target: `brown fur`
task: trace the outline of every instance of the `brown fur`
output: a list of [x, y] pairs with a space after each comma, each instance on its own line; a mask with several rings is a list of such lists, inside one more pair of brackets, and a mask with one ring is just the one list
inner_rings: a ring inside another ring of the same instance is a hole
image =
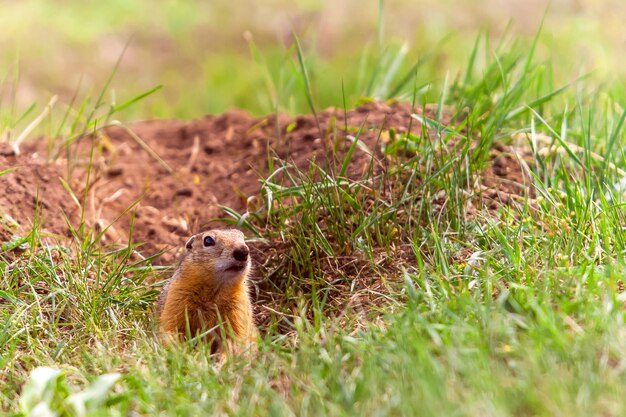
[[[180, 265], [162, 292], [158, 307], [160, 332], [166, 335], [183, 337], [189, 333], [193, 336], [209, 331], [208, 337], [215, 351], [238, 351], [243, 347], [251, 347], [256, 339], [257, 331], [253, 321], [252, 309], [247, 287], [247, 280], [250, 269], [250, 259], [243, 234], [236, 230], [214, 230], [195, 235], [186, 243], [186, 252]], [[215, 244], [207, 247], [203, 243], [207, 236], [213, 238]], [[242, 268], [233, 271], [227, 268]], [[235, 259], [237, 250], [239, 259]], [[246, 259], [242, 260], [244, 252]]]

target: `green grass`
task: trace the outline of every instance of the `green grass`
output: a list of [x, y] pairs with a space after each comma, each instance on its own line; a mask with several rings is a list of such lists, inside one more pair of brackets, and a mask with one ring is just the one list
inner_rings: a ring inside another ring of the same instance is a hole
[[410, 90], [398, 90], [400, 82], [418, 61], [421, 82], [440, 85], [447, 73], [464, 75], [466, 62], [478, 31], [490, 27], [494, 47], [507, 33], [526, 39], [536, 34], [545, 13], [545, 32], [539, 50], [541, 57], [551, 63], [548, 67], [563, 81], [586, 71], [610, 75], [612, 79], [624, 79], [624, 60], [620, 54], [623, 10], [621, 0], [586, 2], [573, 6], [567, 2], [545, 6], [537, 3], [521, 8], [516, 2], [432, 0], [422, 0], [418, 8], [412, 0], [387, 0], [380, 14], [379, 1], [363, 6], [359, 0], [348, 0], [337, 6], [313, 0], [257, 2], [252, 0], [203, 2], [195, 0], [172, 0], [157, 8], [148, 0], [101, 2], [89, 1], [63, 8], [48, 0], [26, 0], [3, 4], [0, 10], [0, 24], [5, 30], [0, 36], [0, 130], [8, 110], [12, 109], [12, 122], [34, 103], [40, 111], [53, 95], [59, 95], [59, 118], [73, 97], [96, 99], [124, 48], [128, 44], [120, 69], [106, 94], [124, 102], [162, 84], [162, 89], [151, 98], [125, 110], [118, 117], [126, 121], [141, 118], [194, 118], [236, 107], [246, 109], [257, 115], [272, 114], [278, 102], [280, 110], [298, 114], [308, 112], [307, 96], [300, 94], [292, 32], [298, 33], [309, 67], [313, 94], [320, 109], [341, 104], [343, 82], [350, 107], [362, 96], [410, 95]]
[[[231, 217], [253, 236], [272, 243], [278, 250], [273, 262], [260, 271], [261, 301], [272, 307], [256, 360], [234, 359], [218, 371], [204, 345], [162, 346], [157, 340], [152, 305], [158, 293], [151, 280], [156, 272], [149, 261], [134, 261], [132, 247], [114, 250], [92, 244], [89, 231], [78, 227], [70, 248], [43, 245], [37, 223], [30, 235], [0, 244], [0, 410], [26, 416], [38, 399], [61, 415], [77, 415], [82, 403], [91, 415], [368, 415], [481, 416], [624, 415], [626, 390], [623, 276], [626, 271], [626, 209], [613, 185], [622, 179], [625, 98], [621, 82], [608, 82], [598, 74], [580, 78], [576, 63], [545, 33], [531, 39], [502, 37], [498, 45], [482, 34], [475, 42], [453, 41], [465, 63], [456, 67], [437, 60], [419, 62], [399, 44], [385, 42], [383, 30], [372, 36], [381, 44], [337, 59], [324, 60], [303, 42], [272, 51], [249, 44], [254, 67], [243, 66], [259, 84], [253, 91], [239, 78], [207, 78], [207, 84], [234, 94], [225, 105], [238, 105], [257, 112], [314, 112], [326, 106], [350, 107], [362, 97], [400, 96], [420, 104], [437, 103], [439, 111], [432, 119], [419, 119], [427, 128], [404, 136], [384, 130], [388, 169], [349, 181], [344, 176], [359, 142], [325, 169], [319, 162], [303, 172], [268, 155], [273, 171], [263, 182], [263, 197], [273, 210]], [[65, 109], [44, 119], [39, 127], [48, 133], [52, 150], [123, 115], [194, 115], [176, 106], [196, 105], [195, 98], [158, 110], [159, 96], [140, 97], [154, 85], [129, 93], [117, 104], [109, 97], [114, 85], [104, 81], [97, 93], [64, 102]], [[531, 184], [536, 197], [489, 212], [474, 181], [488, 164], [492, 145], [518, 142], [533, 158]], [[0, 111], [0, 130], [17, 137], [43, 109], [22, 110], [17, 103]], [[45, 389], [28, 382], [30, 371], [41, 366], [59, 369]], [[187, 28], [168, 14], [178, 41], [188, 40]], [[94, 24], [93, 33], [71, 34], [79, 41], [105, 30]], [[453, 125], [443, 126], [444, 104], [452, 113]], [[111, 66], [107, 76], [127, 76], [122, 65], [116, 73]], [[338, 61], [356, 63], [343, 73]], [[229, 61], [232, 55], [222, 53], [217, 64]]]

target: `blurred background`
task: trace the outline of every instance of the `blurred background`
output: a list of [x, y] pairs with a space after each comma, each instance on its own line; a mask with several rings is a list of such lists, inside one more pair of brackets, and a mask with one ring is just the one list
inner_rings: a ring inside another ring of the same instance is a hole
[[[132, 102], [115, 116], [126, 121], [150, 118], [195, 118], [237, 107], [261, 116], [276, 110], [298, 114], [309, 112], [293, 34], [299, 37], [310, 81], [310, 90], [318, 108], [356, 104], [363, 97], [387, 98], [393, 96], [408, 97], [414, 85], [440, 84], [447, 78], [453, 80], [464, 71], [478, 35], [488, 38], [491, 46], [483, 52], [490, 55], [500, 45], [531, 45], [539, 30], [538, 61], [550, 57], [558, 66], [553, 75], [565, 82], [588, 72], [604, 81], [622, 81], [625, 75], [626, 37], [626, 3], [622, 0], [450, 0], [324, 1], [304, 0], [170, 1], [126, 0], [65, 2], [47, 0], [0, 0], [0, 123], [11, 126], [29, 118], [24, 113], [38, 114], [54, 94], [60, 96], [57, 105], [78, 113], [83, 102], [93, 105], [101, 94], [108, 103]], [[418, 83], [401, 81], [415, 72], [417, 62]], [[133, 99], [153, 91], [150, 95], [134, 103]]]

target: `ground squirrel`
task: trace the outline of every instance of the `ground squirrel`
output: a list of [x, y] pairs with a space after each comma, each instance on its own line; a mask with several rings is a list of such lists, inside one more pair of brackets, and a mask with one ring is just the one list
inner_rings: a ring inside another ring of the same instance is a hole
[[244, 241], [244, 233], [234, 230], [211, 230], [192, 236], [185, 245], [186, 251], [178, 268], [163, 289], [157, 307], [159, 318], [159, 329], [162, 334], [183, 337], [189, 333], [193, 336], [209, 331], [207, 338], [212, 342], [212, 351], [225, 354], [229, 351], [239, 351], [248, 347], [253, 347], [257, 335], [247, 285], [251, 264], [248, 248]]

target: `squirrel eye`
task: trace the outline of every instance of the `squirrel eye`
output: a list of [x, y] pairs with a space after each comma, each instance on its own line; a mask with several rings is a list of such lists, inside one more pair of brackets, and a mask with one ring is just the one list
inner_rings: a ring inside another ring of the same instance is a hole
[[215, 245], [215, 240], [210, 236], [205, 236], [203, 242], [205, 247], [207, 247]]

